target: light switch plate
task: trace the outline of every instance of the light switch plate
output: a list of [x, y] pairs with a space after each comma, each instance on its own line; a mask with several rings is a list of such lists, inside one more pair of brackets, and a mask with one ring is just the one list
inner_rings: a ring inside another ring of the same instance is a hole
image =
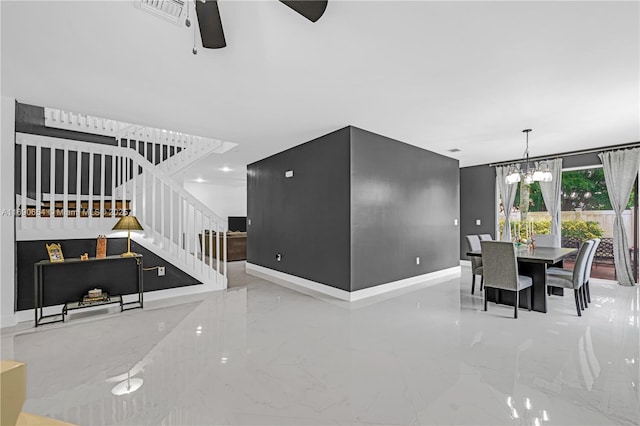
[[481, 225], [481, 221], [480, 219], [476, 219], [476, 225], [479, 226]]
[[285, 176], [286, 178], [290, 178], [294, 176], [294, 174], [293, 170], [289, 170], [285, 172]]
[[454, 219], [454, 226], [458, 226], [458, 219]]

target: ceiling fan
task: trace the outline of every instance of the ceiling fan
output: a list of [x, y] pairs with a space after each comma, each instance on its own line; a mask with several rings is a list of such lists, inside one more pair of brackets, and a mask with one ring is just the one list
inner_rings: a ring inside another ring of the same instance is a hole
[[[217, 0], [196, 0], [195, 3], [197, 16], [203, 48], [216, 49], [226, 47], [226, 42], [224, 34], [220, 15]], [[327, 6], [328, 0], [278, 0], [282, 3], [312, 22], [316, 22], [323, 14]], [[190, 22], [188, 16], [185, 24], [190, 27]], [[193, 53], [197, 54], [194, 39], [194, 44]]]

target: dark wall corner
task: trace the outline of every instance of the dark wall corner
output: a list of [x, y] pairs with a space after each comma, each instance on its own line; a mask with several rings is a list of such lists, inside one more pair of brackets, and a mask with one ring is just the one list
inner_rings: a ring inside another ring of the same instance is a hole
[[[467, 246], [464, 236], [472, 234], [491, 234], [495, 240], [495, 226], [497, 209], [496, 204], [496, 176], [495, 168], [487, 165], [482, 165], [470, 167], [460, 168], [460, 259], [466, 260], [470, 259], [466, 256]], [[475, 224], [477, 220], [480, 220], [480, 225]]]
[[[349, 243], [349, 202], [350, 186], [349, 163], [349, 128], [345, 127], [329, 134], [271, 156], [247, 166], [247, 216], [248, 222], [247, 261], [268, 268], [344, 290], [349, 291], [350, 258]], [[293, 172], [292, 178], [284, 176], [287, 171]]]
[[459, 265], [459, 228], [453, 224], [459, 213], [459, 161], [451, 158], [355, 127], [351, 127], [351, 183], [352, 187], [351, 204], [351, 292], [433, 272]]

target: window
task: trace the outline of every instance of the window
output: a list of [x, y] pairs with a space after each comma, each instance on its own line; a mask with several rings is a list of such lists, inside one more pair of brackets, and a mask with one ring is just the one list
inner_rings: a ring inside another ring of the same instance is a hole
[[[615, 280], [615, 270], [613, 258], [613, 232], [614, 214], [606, 187], [603, 168], [597, 166], [575, 170], [565, 170], [562, 174], [561, 215], [562, 247], [579, 247], [582, 241], [592, 238], [602, 238], [594, 261], [591, 277]], [[513, 237], [516, 226], [520, 229], [520, 237], [525, 238], [526, 223], [533, 222], [534, 235], [549, 234], [551, 229], [551, 218], [547, 211], [538, 181], [528, 186], [520, 182], [517, 189], [514, 207], [509, 211]], [[638, 243], [635, 193], [637, 189], [637, 183], [628, 202], [623, 218], [629, 240], [629, 249], [634, 270], [637, 280], [638, 270], [635, 249]], [[500, 233], [505, 219], [505, 214], [501, 198], [499, 205]], [[573, 260], [569, 259], [563, 267], [570, 269], [573, 267]]]

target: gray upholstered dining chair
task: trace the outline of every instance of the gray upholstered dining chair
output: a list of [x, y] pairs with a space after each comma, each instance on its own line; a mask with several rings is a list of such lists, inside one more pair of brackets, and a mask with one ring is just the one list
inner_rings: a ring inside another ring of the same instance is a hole
[[[580, 294], [582, 306], [587, 307], [589, 302], [591, 304], [589, 283], [590, 279], [591, 270], [598, 246], [599, 246], [601, 240], [598, 237], [591, 240], [593, 244], [587, 256], [586, 267], [585, 265], [583, 284], [580, 288]], [[571, 276], [572, 271], [559, 268], [552, 268], [547, 269], [547, 274], [558, 275]]]
[[592, 240], [594, 243], [586, 265], [585, 272], [584, 285], [583, 285], [585, 293], [586, 298], [588, 303], [591, 303], [589, 281], [590, 283], [590, 278], [591, 270], [596, 253], [596, 251], [599, 245], [601, 240], [599, 238], [595, 238]]
[[[584, 270], [584, 277], [582, 283], [583, 283], [578, 290], [578, 295], [580, 299], [580, 303], [582, 310], [588, 308], [588, 304], [591, 303], [589, 286], [590, 276], [592, 266], [598, 245], [600, 244], [600, 239], [596, 238], [588, 241], [593, 243], [586, 255], [586, 262]], [[547, 269], [547, 274], [558, 276], [563, 276], [568, 279], [572, 277], [573, 271], [561, 268], [552, 267]], [[578, 266], [574, 265], [574, 269]]]
[[[480, 290], [481, 292], [483, 289], [483, 262], [481, 257], [472, 256], [471, 259], [472, 285], [471, 294], [474, 294], [475, 287], [476, 275], [481, 275]], [[480, 240], [478, 235], [466, 235], [465, 237], [467, 244], [468, 251], [480, 251], [481, 249]]]
[[479, 234], [478, 236], [481, 241], [492, 241], [493, 239], [491, 235], [489, 234]]
[[573, 271], [560, 268], [547, 268], [547, 286], [560, 287], [574, 290], [574, 295], [578, 317], [581, 316], [581, 311], [586, 308], [586, 300], [582, 291], [585, 280], [585, 270], [594, 244], [594, 240], [588, 240], [583, 243], [579, 250]]
[[536, 247], [560, 247], [559, 242], [557, 238], [557, 234], [536, 234], [534, 237]]
[[481, 241], [483, 264], [485, 294], [484, 301], [484, 310], [487, 311], [487, 289], [491, 288], [515, 292], [514, 314], [514, 318], [518, 318], [519, 300], [519, 294], [521, 290], [527, 289], [528, 305], [528, 309], [531, 310], [531, 287], [533, 282], [531, 277], [519, 275], [516, 251], [515, 245], [511, 242], [491, 241]]

